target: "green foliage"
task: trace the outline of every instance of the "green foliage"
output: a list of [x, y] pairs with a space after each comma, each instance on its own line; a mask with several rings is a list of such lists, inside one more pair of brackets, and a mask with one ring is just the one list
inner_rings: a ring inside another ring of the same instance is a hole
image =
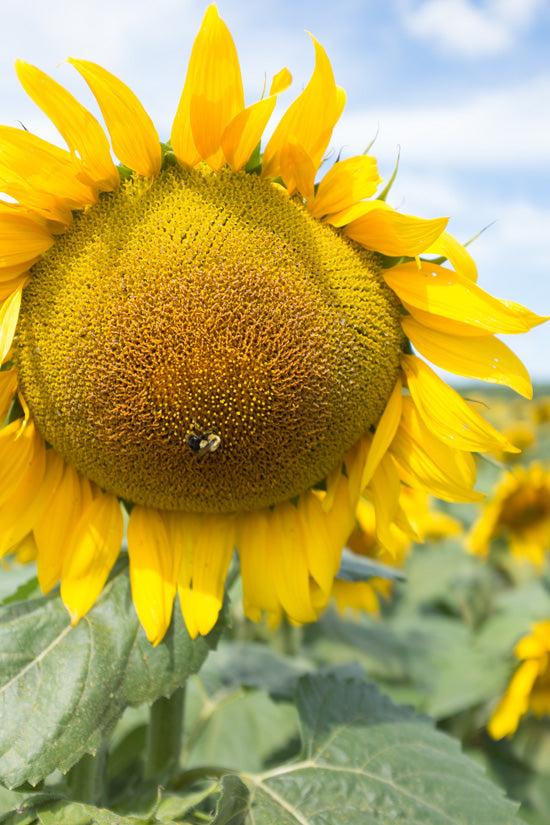
[[86, 753], [94, 753], [126, 707], [152, 701], [162, 695], [169, 695], [200, 667], [217, 640], [219, 629], [207, 637], [191, 641], [178, 609], [169, 632], [161, 644], [154, 649], [147, 640], [132, 606], [128, 575], [124, 565], [119, 565], [94, 608], [74, 627], [70, 626], [68, 614], [57, 595], [21, 599], [9, 603], [0, 609], [0, 698], [3, 723], [0, 729], [0, 778], [10, 788], [27, 781], [35, 785], [56, 769], [66, 771]]
[[[1, 820], [4, 825], [51, 824], [73, 825], [133, 823], [210, 822], [214, 825], [242, 825], [260, 821], [268, 825], [315, 825], [325, 823], [393, 825], [397, 822], [430, 825], [464, 824], [518, 825], [514, 805], [504, 799], [502, 792], [485, 778], [479, 766], [461, 753], [457, 741], [437, 730], [430, 719], [416, 716], [410, 707], [396, 706], [374, 686], [344, 668], [297, 677], [294, 701], [287, 709], [297, 710], [298, 721], [288, 727], [286, 738], [299, 728], [301, 739], [300, 754], [272, 764], [270, 768], [255, 772], [212, 768], [190, 769], [171, 778], [168, 789], [159, 791], [153, 782], [109, 810], [38, 792]], [[242, 734], [242, 717], [228, 712], [226, 724], [236, 737]], [[223, 705], [222, 697], [212, 698], [213, 704]], [[218, 774], [218, 783], [206, 777]]]

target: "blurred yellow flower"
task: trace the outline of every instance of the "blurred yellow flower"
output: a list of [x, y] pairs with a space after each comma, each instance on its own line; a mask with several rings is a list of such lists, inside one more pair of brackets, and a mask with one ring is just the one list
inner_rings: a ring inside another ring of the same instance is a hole
[[488, 725], [488, 731], [494, 739], [510, 736], [516, 731], [521, 718], [531, 710], [537, 717], [550, 713], [550, 621], [544, 621], [534, 625], [532, 634], [521, 639], [515, 648], [515, 653], [521, 663], [512, 678], [505, 694], [501, 700]]
[[527, 468], [519, 467], [505, 474], [495, 488], [492, 495], [484, 504], [480, 518], [473, 526], [467, 541], [468, 549], [472, 552], [483, 557], [487, 556], [492, 539], [500, 537], [506, 540], [512, 553], [518, 557], [528, 559], [539, 566], [543, 563], [546, 551], [550, 549], [550, 475], [539, 462], [535, 462]]
[[[285, 68], [274, 77], [269, 94], [246, 106], [238, 57], [231, 35], [213, 5], [207, 9], [194, 45], [169, 144], [161, 144], [155, 126], [132, 91], [110, 72], [87, 60], [68, 59], [92, 89], [112, 143], [98, 122], [70, 93], [40, 70], [19, 60], [15, 66], [23, 87], [61, 132], [69, 152], [13, 126], [0, 127], [0, 187], [12, 200], [0, 203], [0, 408], [7, 422], [1, 432], [0, 556], [26, 542], [26, 553], [36, 554], [39, 581], [45, 593], [61, 581], [61, 596], [74, 624], [93, 606], [120, 551], [124, 528], [122, 506], [129, 514], [127, 537], [134, 605], [151, 642], [157, 645], [169, 626], [176, 592], [191, 637], [209, 633], [223, 603], [225, 577], [236, 546], [240, 557], [246, 615], [255, 620], [265, 612], [273, 622], [284, 612], [295, 622], [314, 621], [328, 601], [360, 493], [367, 490], [376, 511], [377, 536], [391, 537], [403, 483], [450, 501], [478, 501], [472, 452], [514, 448], [409, 348], [451, 372], [509, 386], [528, 398], [533, 393], [525, 367], [496, 335], [522, 333], [545, 320], [519, 305], [493, 298], [476, 285], [476, 268], [468, 252], [446, 232], [447, 218], [423, 219], [399, 213], [374, 195], [381, 180], [374, 157], [340, 159], [314, 184], [345, 100], [323, 47], [313, 38], [316, 60], [312, 78], [283, 115], [261, 154], [259, 144], [278, 97], [292, 80]], [[421, 253], [451, 261], [449, 267], [419, 257]]]

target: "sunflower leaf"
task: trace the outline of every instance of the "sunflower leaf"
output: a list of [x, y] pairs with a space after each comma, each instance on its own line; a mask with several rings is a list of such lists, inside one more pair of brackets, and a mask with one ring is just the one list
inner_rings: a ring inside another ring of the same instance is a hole
[[105, 808], [98, 808], [92, 805], [56, 798], [52, 796], [50, 800], [31, 800], [20, 808], [0, 818], [0, 825], [145, 825], [150, 822], [150, 818], [143, 819], [131, 816], [121, 816]]
[[296, 699], [302, 725], [303, 749], [301, 759], [256, 775], [242, 775], [242, 781], [226, 775], [220, 783], [218, 807], [214, 825], [237, 825], [257, 821], [270, 825], [315, 825], [337, 821], [342, 825], [389, 825], [398, 822], [421, 822], [425, 825], [469, 825], [474, 822], [478, 825], [520, 825], [514, 813], [518, 807], [504, 798], [501, 790], [486, 779], [477, 763], [462, 754], [456, 741], [437, 730], [429, 718], [416, 716], [411, 708], [395, 705], [373, 685], [356, 678], [344, 678], [336, 673], [304, 676], [300, 679]]
[[163, 642], [153, 648], [146, 638], [133, 607], [126, 565], [120, 562], [96, 604], [75, 627], [71, 627], [68, 614], [57, 594], [13, 602], [0, 609], [0, 779], [9, 787], [16, 787], [27, 781], [34, 785], [56, 769], [66, 771], [86, 753], [93, 753], [127, 706], [150, 702], [162, 695], [169, 695], [202, 665], [210, 649], [215, 647], [223, 619], [209, 636], [192, 641], [187, 633], [180, 611], [176, 605], [171, 626]]

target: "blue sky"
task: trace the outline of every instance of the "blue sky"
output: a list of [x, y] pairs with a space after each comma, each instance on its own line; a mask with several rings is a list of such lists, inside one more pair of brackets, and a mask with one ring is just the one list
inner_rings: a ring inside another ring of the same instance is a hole
[[[542, 314], [550, 314], [550, 271], [547, 248], [550, 235], [550, 2], [546, 0], [360, 0], [271, 2], [240, 0], [218, 0], [218, 10], [229, 26], [238, 47], [248, 103], [259, 97], [265, 78], [287, 65], [295, 81], [280, 103], [284, 108], [309, 79], [313, 66], [313, 47], [304, 30], [311, 31], [324, 46], [332, 62], [337, 82], [347, 90], [347, 107], [333, 135], [331, 147], [344, 156], [359, 153], [376, 137], [373, 149], [383, 178], [390, 177], [399, 147], [401, 151], [400, 171], [389, 201], [400, 210], [425, 217], [451, 216], [449, 230], [464, 243], [488, 224], [493, 225], [470, 247], [479, 265], [480, 285], [497, 296], [519, 301]], [[40, 136], [59, 142], [56, 132], [19, 86], [12, 64], [18, 56], [52, 74], [97, 114], [83, 81], [69, 65], [59, 65], [66, 56], [95, 60], [120, 76], [138, 95], [155, 121], [162, 139], [167, 139], [183, 83], [189, 52], [207, 2], [190, 0], [17, 0], [4, 9], [0, 56], [0, 122], [15, 126], [19, 120]], [[534, 380], [550, 381], [550, 322], [525, 336], [509, 337], [505, 340], [524, 361]]]

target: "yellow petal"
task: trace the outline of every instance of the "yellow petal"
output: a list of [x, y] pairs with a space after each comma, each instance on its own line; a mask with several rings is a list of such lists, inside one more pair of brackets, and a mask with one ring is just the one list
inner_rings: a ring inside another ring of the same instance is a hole
[[15, 369], [10, 369], [0, 373], [0, 425], [3, 423], [8, 413], [12, 403], [13, 397], [17, 388], [17, 373]]
[[534, 661], [527, 661], [520, 666], [514, 675], [504, 696], [488, 724], [488, 732], [495, 739], [499, 739], [505, 736], [510, 736], [516, 731], [520, 718], [527, 713], [529, 702], [529, 695], [538, 674], [538, 663]]
[[370, 582], [350, 582], [342, 580], [336, 580], [334, 586], [333, 594], [337, 607], [340, 612], [344, 612], [348, 608], [367, 612], [373, 615], [378, 616], [380, 612], [380, 605], [375, 590]]
[[378, 541], [394, 558], [396, 555], [396, 549], [394, 545], [394, 539], [390, 529], [397, 516], [401, 486], [400, 480], [394, 463], [390, 455], [386, 453], [378, 464], [369, 485], [369, 489], [374, 507], [376, 519], [376, 533]]
[[322, 507], [327, 514], [327, 526], [331, 540], [333, 546], [343, 548], [355, 524], [355, 514], [359, 496], [350, 494], [350, 484], [347, 477], [340, 473], [334, 489], [332, 501], [329, 508]]
[[508, 386], [527, 398], [532, 398], [532, 388], [529, 376], [524, 366], [505, 344], [493, 336], [461, 337], [446, 334], [424, 327], [411, 317], [402, 319], [403, 330], [415, 348], [427, 359], [438, 366], [455, 374]]
[[0, 310], [0, 362], [3, 363], [8, 359], [10, 353], [15, 332], [18, 320], [21, 301], [22, 290], [18, 289], [4, 301]]
[[132, 595], [137, 614], [150, 642], [155, 646], [162, 640], [170, 624], [176, 589], [176, 572], [174, 568], [174, 548], [170, 541], [164, 518], [164, 513], [153, 508], [137, 505], [131, 511], [127, 532]]
[[389, 256], [417, 256], [440, 235], [448, 222], [448, 218], [440, 218], [428, 220], [400, 213], [394, 210], [382, 200], [362, 202], [356, 206], [328, 219], [331, 224], [343, 227], [344, 233], [365, 247]]
[[[283, 116], [267, 145], [264, 154], [262, 168], [262, 177], [275, 178], [282, 175], [281, 154], [288, 145], [297, 145], [310, 157], [313, 179], [308, 180], [308, 190], [313, 187], [314, 178], [328, 144], [334, 127], [342, 112], [345, 101], [345, 97], [335, 84], [330, 62], [322, 46], [312, 37], [316, 55], [315, 69], [309, 83]], [[286, 186], [288, 181], [283, 177]]]
[[[48, 593], [60, 579], [64, 557], [70, 536], [79, 520], [85, 506], [79, 474], [69, 464], [64, 464], [63, 472], [46, 510], [39, 516], [33, 526], [34, 535], [38, 551], [37, 558], [37, 574], [40, 585], [44, 593]], [[47, 461], [53, 461], [54, 450], [47, 450]]]
[[111, 158], [109, 143], [98, 121], [67, 91], [59, 84], [37, 68], [18, 59], [14, 65], [20, 81], [24, 89], [56, 126], [71, 150], [77, 153], [82, 161], [84, 170], [102, 190], [113, 190], [119, 186], [119, 175]]
[[[325, 605], [328, 600], [332, 590], [334, 579], [339, 568], [344, 539], [340, 540], [329, 529], [330, 514], [325, 513], [319, 500], [312, 491], [308, 491], [301, 496], [298, 503], [298, 516], [301, 522], [304, 545], [310, 575], [314, 580], [325, 597]], [[316, 602], [316, 610], [324, 606], [321, 602]]]
[[[0, 178], [28, 190], [31, 200], [20, 200], [25, 205], [33, 209], [42, 202], [45, 209], [55, 209], [55, 204], [65, 209], [80, 209], [87, 205], [93, 204], [97, 199], [97, 189], [85, 174], [81, 163], [74, 155], [47, 142], [27, 131], [6, 126], [0, 126], [0, 142], [2, 149], [0, 156]], [[17, 190], [3, 184], [3, 191], [15, 197]], [[32, 201], [32, 192], [37, 200]]]
[[3, 282], [0, 279], [0, 302], [3, 302], [12, 296], [15, 292], [20, 291], [29, 283], [30, 278], [28, 274], [24, 275], [9, 281]]
[[309, 211], [317, 217], [338, 213], [373, 195], [382, 179], [378, 174], [376, 158], [365, 155], [360, 155], [348, 159], [336, 162], [319, 183], [314, 199], [308, 206]]
[[15, 491], [34, 461], [37, 453], [43, 449], [43, 441], [32, 421], [27, 421], [19, 418], [0, 430], [0, 505], [4, 503]]
[[358, 500], [362, 489], [362, 479], [366, 462], [372, 439], [371, 433], [367, 432], [358, 440], [346, 454], [344, 458], [345, 469], [348, 481], [348, 490], [351, 502], [354, 508]]
[[73, 65], [86, 81], [97, 101], [102, 113], [111, 138], [114, 153], [122, 163], [145, 177], [154, 177], [161, 169], [161, 152], [158, 133], [142, 105], [135, 95], [125, 84], [112, 74], [93, 62], [70, 58], [68, 62]]
[[17, 488], [7, 501], [0, 508], [0, 555], [8, 551], [24, 539], [32, 530], [35, 524], [47, 508], [58, 486], [63, 470], [63, 459], [53, 450], [46, 451], [43, 441], [35, 452], [34, 459], [26, 474]]
[[400, 421], [402, 408], [402, 382], [399, 377], [387, 403], [384, 411], [376, 427], [363, 472], [361, 483], [361, 491], [369, 483], [376, 469], [389, 447], [395, 435]]
[[29, 264], [53, 245], [54, 240], [50, 233], [36, 222], [21, 215], [1, 215], [0, 220], [0, 267], [13, 266], [23, 262]]
[[244, 512], [238, 517], [237, 532], [237, 544], [241, 565], [241, 575], [243, 591], [243, 605], [246, 616], [255, 622], [260, 621], [263, 612], [267, 613], [269, 626], [275, 626], [280, 622], [282, 610], [272, 582], [266, 574], [268, 567], [268, 548], [269, 510]]
[[391, 453], [395, 458], [405, 480], [414, 487], [420, 485], [439, 498], [448, 501], [481, 501], [485, 496], [472, 490], [476, 475], [475, 464], [470, 454], [447, 446], [431, 433], [423, 423], [411, 398], [404, 397], [401, 423], [391, 446]]
[[225, 159], [231, 168], [235, 172], [245, 166], [259, 141], [276, 104], [276, 97], [268, 97], [248, 107], [237, 114], [223, 132], [220, 143]]
[[476, 337], [485, 336], [489, 337], [495, 334], [490, 331], [455, 320], [443, 317], [427, 311], [421, 310], [401, 299], [403, 306], [421, 325], [440, 332], [451, 335], [465, 337]]
[[527, 329], [530, 329], [543, 323], [550, 319], [550, 316], [540, 316], [521, 305], [506, 299], [499, 299], [501, 303], [515, 313], [521, 315], [524, 324]]
[[529, 322], [533, 316], [540, 324], [544, 319], [539, 319], [523, 307], [516, 309], [516, 305], [504, 303], [478, 287], [474, 282], [454, 271], [431, 263], [422, 262], [420, 266], [413, 262], [395, 267], [384, 271], [383, 276], [386, 282], [404, 303], [413, 307], [493, 333], [509, 334], [526, 332], [530, 329]]
[[284, 68], [274, 75], [271, 85], [269, 94], [270, 96], [277, 95], [285, 91], [291, 84], [292, 80], [292, 76], [286, 67]]
[[542, 659], [548, 651], [549, 643], [542, 639], [533, 634], [533, 635], [522, 638], [517, 644], [514, 649], [515, 654], [520, 660], [533, 659]]
[[307, 152], [301, 145], [289, 141], [281, 150], [280, 155], [280, 172], [289, 194], [292, 195], [299, 191], [308, 201], [313, 198], [314, 190], [315, 166], [310, 156]]
[[308, 562], [304, 546], [303, 528], [296, 507], [286, 501], [274, 507], [270, 516], [267, 540], [268, 546], [268, 567], [265, 574], [271, 581], [280, 602], [288, 616], [297, 623], [316, 621], [317, 614], [311, 603]]
[[470, 451], [491, 451], [499, 449], [514, 453], [521, 452], [500, 433], [471, 408], [465, 400], [442, 380], [428, 365], [414, 355], [403, 355], [401, 363], [407, 378], [407, 384], [417, 408], [427, 427], [441, 440], [458, 449]]
[[233, 515], [216, 514], [200, 518], [200, 528], [196, 535], [193, 556], [192, 589], [179, 589], [181, 608], [190, 636], [195, 639], [197, 635], [207, 635], [216, 623], [223, 603], [225, 581], [235, 542], [235, 527]]
[[110, 494], [101, 494], [91, 502], [82, 514], [70, 538], [64, 559], [61, 577], [61, 597], [70, 614], [73, 626], [91, 608], [100, 594], [120, 550], [124, 529], [122, 513], [117, 497]]
[[231, 34], [224, 22], [220, 19], [215, 4], [206, 9], [200, 30], [195, 40], [191, 54], [185, 83], [174, 121], [171, 138], [172, 147], [180, 164], [185, 167], [195, 166], [200, 159], [204, 160], [214, 169], [219, 169], [224, 164], [224, 155], [221, 146], [222, 136], [233, 119], [244, 107], [244, 95], [238, 57]]
[[448, 232], [444, 231], [429, 247], [424, 250], [425, 254], [435, 254], [447, 258], [451, 263], [454, 269], [463, 276], [475, 282], [477, 279], [477, 270], [475, 262], [465, 247], [461, 244], [452, 236]]

